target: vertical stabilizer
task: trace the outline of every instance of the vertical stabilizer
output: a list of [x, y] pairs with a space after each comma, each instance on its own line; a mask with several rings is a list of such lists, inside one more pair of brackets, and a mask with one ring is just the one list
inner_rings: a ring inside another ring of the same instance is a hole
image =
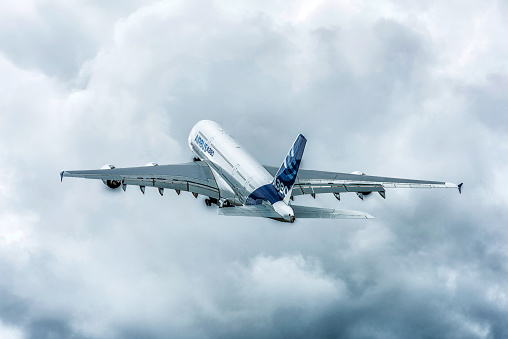
[[272, 184], [277, 192], [281, 200], [288, 205], [292, 190], [292, 189], [296, 179], [298, 170], [300, 165], [307, 139], [301, 134], [297, 138], [287, 155], [283, 163], [276, 174]]

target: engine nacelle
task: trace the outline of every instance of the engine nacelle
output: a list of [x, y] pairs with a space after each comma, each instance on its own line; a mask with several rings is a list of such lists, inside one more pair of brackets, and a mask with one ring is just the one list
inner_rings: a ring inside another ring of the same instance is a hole
[[114, 180], [106, 180], [105, 183], [105, 185], [112, 189], [116, 189], [120, 187], [122, 183], [120, 182], [122, 181]]
[[355, 171], [350, 174], [359, 175], [364, 175], [366, 174], [360, 171]]
[[[103, 183], [107, 186], [112, 189], [116, 189], [120, 187], [122, 183], [121, 181], [117, 180], [103, 180]], [[102, 165], [101, 169], [115, 169], [115, 166], [110, 164], [107, 164], [103, 166]]]

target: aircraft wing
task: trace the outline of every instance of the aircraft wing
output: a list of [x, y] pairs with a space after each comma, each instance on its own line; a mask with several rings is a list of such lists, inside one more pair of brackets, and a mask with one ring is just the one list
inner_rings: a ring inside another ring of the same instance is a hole
[[[403, 187], [410, 188], [457, 188], [461, 191], [462, 184], [459, 185], [447, 182], [406, 179], [353, 174], [300, 169], [297, 175], [297, 178], [293, 187], [292, 195], [295, 196], [307, 194], [334, 193], [353, 192], [362, 193], [379, 192], [381, 196], [385, 197], [385, 188], [399, 188]], [[278, 169], [271, 166], [264, 166], [267, 171], [274, 175]]]
[[153, 187], [174, 189], [178, 191], [188, 191], [193, 193], [205, 195], [214, 198], [219, 199], [219, 190], [213, 175], [208, 166], [203, 161], [180, 164], [136, 167], [92, 170], [64, 171], [61, 174], [61, 178], [66, 177], [74, 177], [90, 179], [99, 179], [105, 182], [110, 181], [114, 181], [122, 186], [125, 191], [127, 185], [133, 185], [145, 187]]

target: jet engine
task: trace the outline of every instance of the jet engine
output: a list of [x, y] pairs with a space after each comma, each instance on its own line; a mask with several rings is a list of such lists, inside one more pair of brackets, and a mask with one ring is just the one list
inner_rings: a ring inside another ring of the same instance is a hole
[[[107, 186], [112, 189], [116, 189], [120, 187], [122, 183], [118, 180], [103, 180], [103, 183]], [[107, 164], [103, 166], [102, 165], [101, 169], [115, 169], [115, 166], [110, 164]]]
[[115, 189], [120, 187], [121, 185], [121, 181], [115, 180], [106, 180], [105, 183], [105, 185], [112, 189]]
[[[364, 200], [364, 197], [369, 195], [373, 192], [357, 192], [357, 196], [362, 200]], [[366, 175], [366, 174], [360, 171], [354, 171], [350, 174], [359, 175]]]

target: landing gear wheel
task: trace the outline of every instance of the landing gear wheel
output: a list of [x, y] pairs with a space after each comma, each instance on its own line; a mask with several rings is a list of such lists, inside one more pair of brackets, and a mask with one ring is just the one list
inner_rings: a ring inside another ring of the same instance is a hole
[[231, 207], [234, 205], [227, 200], [220, 200], [218, 203], [219, 207], [222, 208], [227, 207]]
[[209, 199], [205, 199], [205, 202], [206, 206], [210, 207], [212, 205], [212, 201]]

